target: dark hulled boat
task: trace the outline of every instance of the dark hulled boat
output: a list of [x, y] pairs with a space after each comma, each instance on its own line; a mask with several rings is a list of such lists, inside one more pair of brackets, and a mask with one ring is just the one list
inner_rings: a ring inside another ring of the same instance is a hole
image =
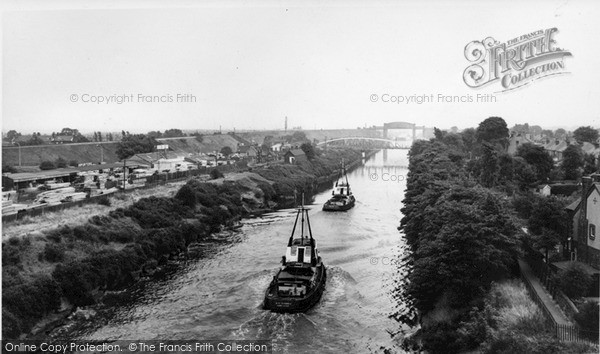
[[334, 186], [334, 190], [332, 192], [332, 196], [329, 200], [324, 203], [323, 208], [324, 211], [345, 211], [351, 209], [355, 204], [355, 198], [352, 193], [348, 180], [345, 168], [343, 165], [339, 176]]
[[[282, 260], [282, 266], [271, 282], [266, 292], [263, 307], [274, 312], [305, 312], [318, 302], [325, 288], [326, 276], [326, 269], [317, 250], [315, 238], [313, 238], [307, 211], [303, 206], [298, 211], [292, 232], [288, 242], [286, 253]], [[301, 220], [300, 237], [294, 237], [299, 217]], [[307, 229], [303, 228], [306, 220]]]

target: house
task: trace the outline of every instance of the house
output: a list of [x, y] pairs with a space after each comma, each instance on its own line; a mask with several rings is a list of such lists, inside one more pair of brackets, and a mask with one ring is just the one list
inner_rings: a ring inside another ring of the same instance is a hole
[[258, 154], [258, 150], [253, 146], [243, 145], [244, 146], [239, 146], [238, 149], [237, 154], [242, 158], [247, 158], [251, 160], [255, 160], [257, 158]]
[[52, 143], [57, 144], [69, 143], [73, 143], [74, 139], [74, 136], [72, 135], [56, 135], [52, 137], [51, 138]]
[[299, 149], [294, 149], [287, 151], [284, 155], [284, 162], [290, 164], [295, 164], [300, 162], [307, 161], [307, 158], [303, 150]]
[[276, 152], [280, 152], [283, 146], [283, 144], [281, 143], [276, 143], [271, 146], [271, 151]]
[[582, 145], [582, 151], [586, 154], [594, 156], [594, 157], [597, 162], [600, 157], [600, 145], [596, 144], [592, 144], [588, 142], [584, 142]]
[[549, 154], [553, 159], [556, 162], [561, 161], [563, 156], [563, 154], [566, 149], [570, 144], [569, 142], [565, 141], [557, 140], [553, 140], [555, 141], [550, 141], [546, 143], [543, 147]]
[[276, 157], [275, 153], [274, 153], [269, 149], [261, 149], [258, 156], [259, 156], [259, 162], [266, 162], [274, 160]]
[[530, 134], [525, 134], [520, 132], [516, 132], [512, 131], [509, 140], [509, 144], [507, 149], [507, 153], [514, 156], [516, 154], [518, 147], [526, 143], [534, 144], [534, 141], [529, 138], [528, 135]]
[[570, 237], [573, 243], [571, 249], [574, 254], [572, 258], [580, 260], [597, 269], [600, 265], [600, 237], [599, 233], [600, 229], [600, 174], [594, 174], [594, 175], [582, 178], [582, 196], [576, 201], [565, 208], [569, 214], [572, 221]]
[[545, 196], [550, 196], [551, 194], [552, 189], [550, 185], [546, 184], [544, 185], [538, 186], [537, 191], [540, 195]]

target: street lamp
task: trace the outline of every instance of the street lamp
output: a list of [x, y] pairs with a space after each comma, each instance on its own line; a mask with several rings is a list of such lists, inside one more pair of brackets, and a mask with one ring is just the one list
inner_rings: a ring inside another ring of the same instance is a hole
[[12, 142], [13, 146], [15, 143], [18, 147], [18, 153], [19, 167], [23, 166], [21, 164], [21, 145], [17, 142], [13, 140]]

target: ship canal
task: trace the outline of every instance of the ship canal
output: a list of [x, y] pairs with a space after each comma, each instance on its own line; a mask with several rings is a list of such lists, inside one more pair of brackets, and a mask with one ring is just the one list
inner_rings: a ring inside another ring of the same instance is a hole
[[398, 331], [399, 324], [387, 316], [395, 309], [390, 295], [396, 259], [403, 242], [397, 230], [401, 216], [399, 211], [404, 192], [408, 161], [406, 150], [381, 151], [347, 175], [357, 202], [356, 206], [347, 212], [329, 213], [321, 211], [322, 204], [329, 198], [330, 190], [316, 195], [313, 205], [308, 205], [313, 233], [328, 271], [326, 288], [321, 301], [305, 314], [276, 314], [261, 309], [264, 292], [280, 264], [295, 217], [295, 210], [288, 209], [243, 221], [244, 225], [234, 235], [240, 240], [226, 246], [220, 245], [202, 259], [187, 262], [175, 271], [156, 281], [148, 282], [138, 289], [132, 300], [123, 300], [104, 310], [100, 309], [95, 317], [84, 325], [71, 323], [54, 332], [55, 337], [107, 340], [150, 340], [271, 339], [276, 353], [382, 353], [382, 348], [393, 348], [400, 352], [389, 333]]

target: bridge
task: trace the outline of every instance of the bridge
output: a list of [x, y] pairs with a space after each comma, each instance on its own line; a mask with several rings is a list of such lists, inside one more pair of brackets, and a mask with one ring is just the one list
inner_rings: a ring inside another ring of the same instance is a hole
[[417, 125], [413, 123], [403, 122], [391, 122], [387, 123], [384, 123], [382, 128], [383, 130], [383, 138], [388, 138], [388, 131], [392, 129], [408, 129], [412, 130], [412, 140], [415, 141], [416, 139], [416, 130], [421, 130], [422, 135], [424, 135], [425, 131], [425, 127], [423, 126], [415, 126]]
[[379, 138], [361, 137], [345, 137], [339, 138], [332, 139], [317, 143], [317, 146], [334, 145], [340, 145], [347, 146], [356, 147], [364, 149], [410, 149], [411, 144], [407, 142], [403, 141], [399, 141], [388, 139]]
[[[345, 136], [341, 134], [333, 134], [329, 137], [321, 135], [313, 139], [318, 142], [317, 146], [341, 146], [364, 149], [410, 149], [412, 142], [421, 138], [427, 138], [428, 135], [432, 135], [432, 129], [417, 125], [413, 123], [405, 122], [391, 122], [382, 124], [384, 126], [373, 126], [369, 128], [347, 131], [345, 133], [352, 136]], [[390, 130], [408, 130], [412, 132], [412, 139], [405, 141], [393, 140], [388, 134]], [[421, 134], [417, 135], [419, 129]]]

